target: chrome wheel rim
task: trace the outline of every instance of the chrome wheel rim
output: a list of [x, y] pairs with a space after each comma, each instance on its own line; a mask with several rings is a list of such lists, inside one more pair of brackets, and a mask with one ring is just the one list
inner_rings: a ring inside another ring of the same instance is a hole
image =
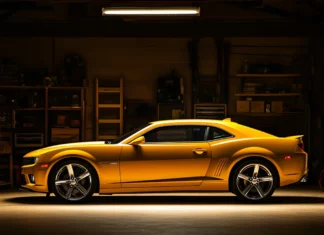
[[271, 191], [273, 187], [273, 177], [270, 170], [265, 166], [261, 164], [250, 164], [243, 167], [239, 172], [237, 176], [236, 181], [237, 187], [240, 193], [246, 198], [252, 200], [259, 200], [267, 196]]
[[55, 186], [57, 191], [61, 196], [67, 200], [72, 201], [77, 201], [82, 199], [88, 195], [91, 189], [92, 185], [92, 178], [90, 173], [87, 168], [79, 164], [73, 163], [62, 166], [59, 170], [56, 175], [55, 180]]

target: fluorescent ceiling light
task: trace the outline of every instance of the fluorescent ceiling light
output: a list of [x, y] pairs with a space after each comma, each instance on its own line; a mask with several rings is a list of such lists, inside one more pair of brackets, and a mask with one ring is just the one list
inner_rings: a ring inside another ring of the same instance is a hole
[[184, 8], [103, 8], [102, 10], [102, 14], [105, 15], [199, 15], [200, 13], [200, 8], [198, 7], [186, 7]]

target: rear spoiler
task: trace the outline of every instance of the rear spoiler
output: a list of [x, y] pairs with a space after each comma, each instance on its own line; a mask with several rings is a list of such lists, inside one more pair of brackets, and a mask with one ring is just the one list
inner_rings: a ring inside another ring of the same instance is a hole
[[294, 135], [296, 136], [290, 136], [284, 138], [291, 139], [302, 139], [304, 135]]
[[298, 140], [298, 144], [297, 144], [299, 148], [302, 148], [300, 149], [304, 150], [304, 143], [302, 139], [304, 135], [297, 135], [293, 136], [285, 137], [288, 139], [296, 139]]

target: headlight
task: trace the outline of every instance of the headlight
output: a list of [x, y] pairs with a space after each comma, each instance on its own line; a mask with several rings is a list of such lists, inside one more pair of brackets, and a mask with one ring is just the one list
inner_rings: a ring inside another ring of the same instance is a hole
[[38, 161], [39, 157], [26, 157], [28, 158], [23, 158], [23, 165], [30, 165], [34, 164]]

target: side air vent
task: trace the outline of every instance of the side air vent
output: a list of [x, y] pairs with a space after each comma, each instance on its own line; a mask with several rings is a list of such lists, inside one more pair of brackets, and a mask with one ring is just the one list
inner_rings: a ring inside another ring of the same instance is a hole
[[215, 175], [213, 176], [218, 177], [220, 176], [222, 171], [228, 160], [228, 158], [221, 158], [218, 162], [216, 167], [215, 174]]

